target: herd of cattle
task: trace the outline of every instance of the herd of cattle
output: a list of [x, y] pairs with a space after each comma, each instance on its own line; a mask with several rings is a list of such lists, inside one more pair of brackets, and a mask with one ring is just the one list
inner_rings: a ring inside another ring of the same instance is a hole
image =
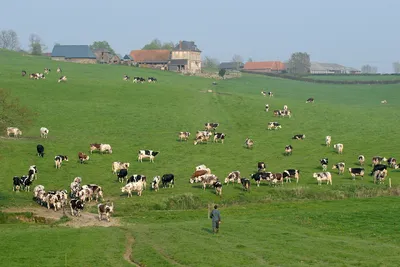
[[[45, 73], [46, 75], [48, 74], [52, 71], [51, 70], [50, 68], [45, 68], [43, 73], [31, 73], [29, 76], [30, 79], [38, 80], [41, 79], [46, 79]], [[61, 82], [65, 82], [67, 81], [67, 77], [64, 75], [58, 79], [59, 84]], [[21, 71], [22, 76], [26, 76], [27, 72], [24, 70]], [[60, 69], [58, 66], [57, 71], [57, 73], [62, 73], [61, 67]]]
[[[132, 81], [135, 83], [144, 83], [146, 80], [142, 77], [133, 77]], [[148, 77], [147, 80], [150, 84], [151, 83], [156, 83], [157, 81], [157, 79], [153, 77]], [[123, 77], [124, 82], [125, 81], [129, 81], [131, 79], [130, 76], [129, 76], [125, 74]]]

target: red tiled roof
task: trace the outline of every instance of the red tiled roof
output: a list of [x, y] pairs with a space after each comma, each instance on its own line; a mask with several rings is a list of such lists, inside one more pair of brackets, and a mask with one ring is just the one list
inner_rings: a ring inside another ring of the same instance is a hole
[[248, 62], [244, 65], [244, 69], [247, 70], [258, 70], [267, 69], [276, 70], [278, 71], [285, 70], [285, 66], [283, 62], [277, 61], [266, 61], [264, 62]]
[[134, 62], [153, 62], [168, 61], [170, 58], [170, 51], [168, 50], [135, 50], [131, 51], [130, 56], [133, 58]]

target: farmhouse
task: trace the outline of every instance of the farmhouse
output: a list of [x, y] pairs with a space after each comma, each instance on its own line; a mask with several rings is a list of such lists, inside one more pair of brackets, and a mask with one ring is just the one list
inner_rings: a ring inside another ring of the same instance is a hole
[[168, 50], [133, 50], [130, 54], [131, 58], [132, 58], [134, 63], [138, 64], [140, 67], [144, 67], [162, 69], [166, 68], [169, 60], [170, 60], [170, 51]]
[[241, 62], [223, 62], [219, 64], [219, 69], [223, 69], [232, 71], [238, 71], [244, 67], [244, 64]]
[[313, 74], [358, 74], [362, 72], [358, 70], [353, 68], [349, 68], [335, 63], [327, 63], [311, 62], [310, 73]]
[[95, 64], [97, 61], [95, 54], [92, 51], [88, 45], [55, 45], [53, 48], [51, 56], [52, 60], [64, 61], [71, 62], [89, 64]]
[[122, 59], [122, 56], [117, 54], [118, 55], [114, 55], [110, 58], [109, 63], [110, 64], [120, 64]]
[[201, 72], [201, 50], [199, 50], [193, 41], [180, 41], [173, 49], [171, 53], [170, 59], [168, 63], [168, 69], [172, 71], [179, 71], [184, 72], [197, 73]]
[[262, 62], [248, 62], [244, 65], [243, 69], [247, 71], [259, 72], [274, 73], [279, 73], [284, 72], [286, 68], [284, 63], [279, 61], [266, 61]]
[[114, 56], [106, 49], [101, 48], [93, 51], [94, 55], [95, 54], [97, 61], [101, 64], [105, 64], [109, 63], [111, 59]]

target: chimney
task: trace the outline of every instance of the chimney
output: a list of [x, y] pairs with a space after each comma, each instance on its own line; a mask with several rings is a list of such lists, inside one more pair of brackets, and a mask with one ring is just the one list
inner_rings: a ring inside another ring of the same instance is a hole
[[182, 41], [180, 41], [179, 45], [179, 49], [182, 50]]

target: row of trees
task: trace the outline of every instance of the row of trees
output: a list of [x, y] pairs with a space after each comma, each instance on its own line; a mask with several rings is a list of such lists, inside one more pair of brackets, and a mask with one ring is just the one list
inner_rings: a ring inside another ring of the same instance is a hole
[[[17, 33], [13, 30], [3, 30], [1, 31], [0, 32], [0, 48], [15, 51], [20, 51], [20, 44], [19, 39]], [[29, 48], [32, 55], [41, 55], [43, 50], [47, 48], [46, 47], [45, 45], [42, 41], [39, 35], [35, 34], [31, 34], [29, 37]]]

